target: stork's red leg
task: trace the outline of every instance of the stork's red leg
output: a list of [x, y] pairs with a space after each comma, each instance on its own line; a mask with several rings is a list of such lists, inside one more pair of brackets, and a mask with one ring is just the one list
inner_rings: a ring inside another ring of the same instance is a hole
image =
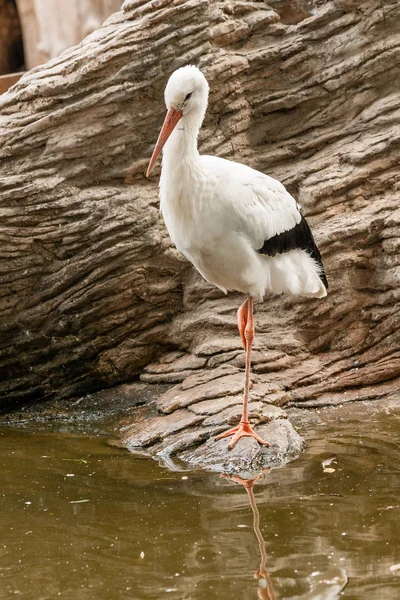
[[240, 307], [237, 312], [238, 327], [243, 347], [246, 351], [246, 343], [245, 330], [247, 322], [248, 308], [248, 304], [249, 300], [248, 297]]
[[233, 436], [228, 448], [232, 449], [238, 440], [242, 437], [254, 437], [258, 443], [267, 446], [271, 445], [254, 432], [248, 420], [248, 405], [250, 381], [251, 359], [251, 355], [252, 345], [254, 338], [253, 298], [248, 298], [240, 308], [238, 312], [238, 326], [241, 338], [246, 351], [246, 357], [245, 380], [242, 417], [239, 425], [217, 436], [216, 441], [225, 437]]

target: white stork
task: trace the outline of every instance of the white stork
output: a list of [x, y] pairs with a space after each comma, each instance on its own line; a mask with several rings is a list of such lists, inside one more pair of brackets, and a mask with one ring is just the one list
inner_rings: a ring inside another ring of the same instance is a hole
[[288, 293], [317, 298], [326, 297], [328, 285], [320, 255], [309, 227], [296, 202], [280, 182], [247, 166], [218, 157], [198, 154], [197, 139], [207, 108], [209, 88], [207, 81], [199, 69], [192, 65], [179, 68], [171, 76], [164, 91], [167, 113], [147, 170], [149, 175], [162, 149], [163, 155], [160, 188], [161, 211], [170, 236], [177, 249], [194, 265], [204, 279], [225, 292], [235, 290], [246, 294], [247, 298], [238, 311], [238, 327], [246, 355], [245, 381], [242, 418], [239, 425], [215, 438], [232, 436], [229, 449], [243, 436], [253, 436], [261, 445], [270, 445], [255, 433], [248, 420], [248, 407], [252, 345], [254, 337], [253, 299], [262, 300], [267, 291], [277, 294]]

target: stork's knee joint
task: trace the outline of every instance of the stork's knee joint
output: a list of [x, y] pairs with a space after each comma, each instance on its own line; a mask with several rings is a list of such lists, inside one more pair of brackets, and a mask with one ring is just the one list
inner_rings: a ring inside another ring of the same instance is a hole
[[247, 341], [250, 341], [254, 339], [254, 332], [252, 328], [247, 328], [246, 326], [244, 333], [245, 337]]

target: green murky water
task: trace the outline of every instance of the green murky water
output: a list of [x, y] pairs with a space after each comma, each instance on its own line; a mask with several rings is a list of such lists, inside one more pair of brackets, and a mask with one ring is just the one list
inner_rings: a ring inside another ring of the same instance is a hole
[[265, 473], [253, 486], [203, 472], [172, 472], [147, 459], [107, 446], [105, 438], [59, 433], [33, 433], [7, 428], [0, 429], [1, 527], [0, 552], [0, 598], [96, 600], [195, 599], [273, 599], [332, 600], [338, 598], [370, 600], [400, 599], [400, 452], [399, 447], [400, 415], [394, 411], [347, 423], [316, 425], [308, 430], [307, 452], [284, 468]]

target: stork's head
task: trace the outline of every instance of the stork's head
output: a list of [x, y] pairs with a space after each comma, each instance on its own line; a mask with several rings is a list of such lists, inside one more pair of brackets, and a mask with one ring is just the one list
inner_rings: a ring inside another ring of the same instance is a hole
[[194, 110], [203, 111], [203, 116], [207, 105], [209, 87], [206, 79], [200, 70], [196, 67], [192, 65], [188, 65], [177, 70], [170, 76], [165, 91], [164, 97], [167, 110], [171, 108], [177, 111], [181, 111], [183, 116]]
[[167, 113], [149, 164], [146, 175], [149, 175], [155, 163], [160, 152], [177, 124], [182, 119], [192, 119], [200, 126], [203, 119], [207, 106], [209, 86], [206, 79], [200, 70], [196, 67], [192, 65], [188, 65], [177, 70], [170, 76], [165, 91], [165, 102], [167, 109]]

